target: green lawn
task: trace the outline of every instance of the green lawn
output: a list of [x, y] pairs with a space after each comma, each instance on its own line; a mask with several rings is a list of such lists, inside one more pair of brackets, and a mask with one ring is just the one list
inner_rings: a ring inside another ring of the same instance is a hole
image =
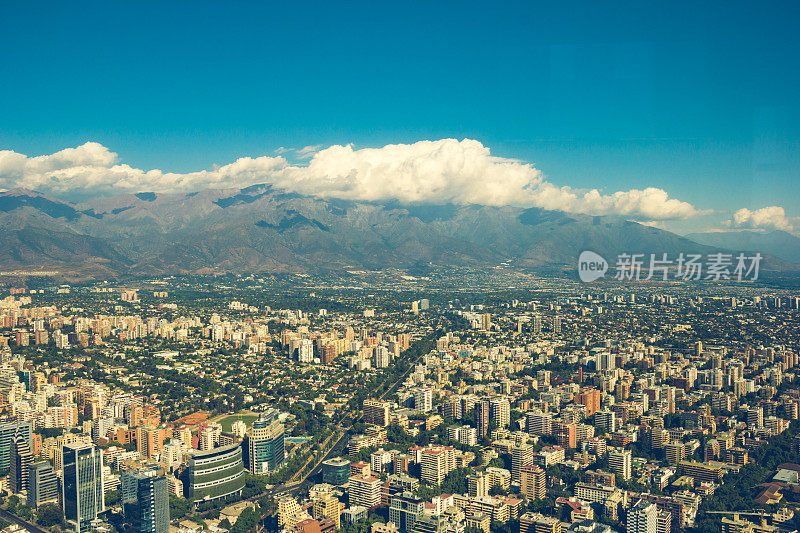
[[219, 421], [222, 426], [224, 432], [231, 432], [231, 427], [234, 422], [238, 420], [242, 420], [248, 427], [252, 425], [253, 421], [257, 419], [259, 415], [253, 414], [234, 414], [226, 417]]

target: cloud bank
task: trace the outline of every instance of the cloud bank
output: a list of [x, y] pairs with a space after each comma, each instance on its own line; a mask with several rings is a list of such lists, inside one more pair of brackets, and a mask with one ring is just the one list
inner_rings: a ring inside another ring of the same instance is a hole
[[[556, 185], [545, 180], [542, 172], [529, 163], [491, 155], [489, 148], [475, 140], [443, 139], [355, 150], [351, 145], [336, 145], [325, 148], [310, 146], [295, 151], [302, 157], [308, 157], [307, 165], [290, 164], [283, 155], [241, 158], [232, 163], [197, 172], [171, 173], [156, 169], [145, 171], [119, 162], [119, 156], [99, 143], [91, 142], [48, 155], [31, 157], [8, 150], [0, 151], [0, 188], [26, 188], [62, 196], [79, 192], [97, 196], [129, 192], [187, 192], [210, 188], [242, 187], [265, 182], [295, 192], [322, 197], [372, 201], [395, 199], [405, 203], [413, 202], [525, 206], [597, 215], [619, 215], [634, 219], [651, 221], [685, 219], [702, 213], [690, 203], [669, 197], [667, 191], [657, 188], [634, 189], [606, 194], [597, 189], [586, 190]], [[278, 155], [289, 150], [279, 148]]]
[[779, 206], [770, 206], [755, 210], [744, 208], [740, 209], [734, 213], [733, 220], [733, 225], [740, 228], [761, 229], [774, 229], [792, 232], [794, 228], [794, 223], [785, 213], [784, 208]]

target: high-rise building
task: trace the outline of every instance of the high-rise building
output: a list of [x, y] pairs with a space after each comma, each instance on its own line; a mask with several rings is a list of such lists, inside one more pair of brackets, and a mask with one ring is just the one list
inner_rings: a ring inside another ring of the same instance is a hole
[[626, 520], [626, 533], [657, 533], [657, 521], [658, 509], [656, 505], [645, 500], [639, 500], [628, 512]]
[[91, 529], [92, 524], [97, 518], [98, 514], [105, 511], [104, 492], [102, 476], [102, 453], [91, 444], [72, 443], [63, 446], [63, 462], [62, 489], [65, 519], [76, 533], [80, 533]]
[[520, 470], [520, 480], [521, 492], [526, 498], [533, 499], [543, 499], [546, 495], [546, 473], [541, 467], [532, 465], [527, 465]]
[[440, 485], [448, 473], [455, 468], [455, 457], [454, 448], [447, 446], [430, 446], [422, 450], [421, 455], [421, 479], [432, 485]]
[[32, 444], [33, 421], [25, 421], [23, 422], [16, 422], [0, 424], [0, 471], [10, 469], [11, 461], [11, 444], [15, 435], [19, 433], [25, 438], [30, 448]]
[[389, 511], [389, 520], [395, 524], [401, 533], [407, 533], [413, 530], [415, 524], [424, 511], [425, 503], [424, 501], [415, 497], [409, 492], [405, 492], [401, 494], [394, 495], [391, 499]]
[[530, 434], [535, 435], [552, 435], [552, 415], [549, 413], [545, 413], [537, 411], [531, 411], [526, 414], [526, 426]]
[[526, 467], [533, 464], [533, 447], [529, 444], [523, 444], [521, 445], [511, 447], [512, 467], [512, 482], [521, 482], [521, 471]]
[[59, 493], [58, 486], [58, 480], [49, 461], [44, 460], [33, 463], [28, 467], [27, 505], [33, 508], [37, 508], [43, 504], [49, 502], [54, 502], [58, 500]]
[[432, 390], [426, 387], [417, 388], [414, 392], [414, 405], [415, 409], [425, 412], [429, 412], [432, 408]]
[[510, 404], [508, 398], [493, 398], [490, 402], [490, 418], [492, 423], [498, 428], [506, 428], [510, 423]]
[[279, 410], [271, 409], [264, 413], [254, 422], [253, 427], [248, 437], [248, 469], [255, 474], [269, 474], [278, 469], [283, 463], [285, 457], [284, 438], [284, 427], [278, 418]]
[[313, 344], [312, 340], [308, 339], [300, 339], [298, 347], [298, 356], [299, 362], [304, 363], [312, 363], [314, 358]]
[[18, 432], [13, 438], [11, 444], [9, 479], [9, 488], [12, 493], [20, 493], [28, 488], [28, 470], [33, 461], [33, 456], [28, 442], [22, 434]]
[[576, 396], [575, 402], [585, 406], [587, 416], [591, 416], [600, 409], [601, 403], [601, 394], [599, 390], [592, 388], [581, 391], [582, 392]]
[[143, 457], [150, 458], [161, 451], [166, 434], [166, 428], [162, 427], [157, 428], [144, 426], [137, 428], [137, 448], [139, 452]]
[[568, 448], [577, 448], [577, 428], [575, 422], [558, 422], [553, 424], [553, 434], [556, 438], [559, 445]]
[[537, 334], [541, 333], [541, 317], [538, 313], [533, 315], [533, 319], [532, 326], [533, 333]]
[[376, 346], [373, 351], [374, 355], [375, 364], [375, 368], [386, 368], [390, 365], [391, 359], [389, 350], [384, 346]]
[[599, 371], [611, 371], [615, 369], [616, 365], [616, 355], [606, 351], [602, 351], [596, 354], [596, 369]]
[[670, 441], [664, 445], [666, 460], [672, 465], [677, 465], [682, 460], [686, 458], [685, 455], [686, 449], [684, 443], [680, 441]]
[[141, 533], [168, 533], [170, 520], [169, 509], [169, 492], [167, 479], [158, 467], [145, 467], [134, 471], [127, 471], [122, 474], [122, 486], [121, 495], [125, 516], [133, 525], [134, 531]]
[[380, 490], [381, 482], [380, 478], [370, 475], [365, 475], [354, 475], [349, 478], [349, 495], [351, 507], [360, 505], [369, 509], [377, 507], [380, 503]]
[[363, 422], [366, 424], [370, 424], [385, 427], [390, 424], [390, 403], [386, 401], [368, 399], [363, 402]]
[[202, 451], [190, 456], [187, 462], [187, 466], [182, 475], [184, 486], [184, 496], [192, 502], [211, 501], [226, 498], [233, 495], [240, 494], [245, 484], [244, 470], [242, 460], [242, 449], [239, 443], [235, 443], [208, 451]]
[[553, 319], [553, 332], [556, 334], [560, 334], [562, 330], [562, 320], [560, 316], [556, 315]]
[[350, 475], [350, 470], [351, 462], [343, 458], [339, 457], [326, 460], [322, 462], [322, 470], [323, 482], [331, 485], [338, 486], [346, 484]]
[[626, 480], [630, 479], [632, 467], [632, 454], [631, 450], [613, 449], [609, 451], [609, 467], [615, 474]]
[[489, 486], [489, 480], [487, 475], [483, 472], [479, 472], [468, 476], [468, 496], [473, 497], [480, 497], [488, 495]]
[[483, 400], [475, 404], [476, 414], [476, 418], [478, 426], [479, 435], [483, 438], [487, 436], [490, 422], [490, 402], [487, 400]]
[[595, 413], [595, 424], [600, 428], [608, 432], [612, 432], [616, 430], [615, 425], [616, 420], [616, 416], [614, 412], [607, 409], [603, 409], [605, 410], [600, 410]]

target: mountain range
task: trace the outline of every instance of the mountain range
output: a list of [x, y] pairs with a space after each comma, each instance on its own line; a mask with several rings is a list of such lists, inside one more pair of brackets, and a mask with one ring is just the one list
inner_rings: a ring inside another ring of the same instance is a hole
[[[482, 268], [503, 264], [519, 270], [562, 271], [574, 267], [579, 252], [589, 249], [612, 261], [620, 253], [713, 253], [720, 249], [745, 250], [733, 237], [715, 242], [705, 233], [691, 240], [667, 231], [615, 217], [582, 215], [532, 208], [473, 205], [402, 205], [396, 202], [361, 202], [304, 196], [262, 185], [238, 189], [211, 189], [185, 194], [137, 193], [98, 199], [74, 205], [30, 190], [17, 189], [0, 193], [0, 227], [5, 237], [0, 253], [1, 270], [56, 270], [71, 278], [114, 278], [185, 273], [243, 272], [295, 273], [387, 268], [418, 269], [427, 265]], [[788, 255], [778, 245], [762, 268], [795, 272], [800, 255]]]

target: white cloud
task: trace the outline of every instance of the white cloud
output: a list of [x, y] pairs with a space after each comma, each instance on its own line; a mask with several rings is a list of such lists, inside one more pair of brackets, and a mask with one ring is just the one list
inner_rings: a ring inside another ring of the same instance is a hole
[[543, 174], [532, 165], [518, 160], [493, 156], [489, 148], [474, 140], [444, 139], [355, 150], [352, 145], [335, 145], [322, 149], [318, 146], [307, 146], [295, 152], [299, 158], [310, 158], [305, 165], [290, 164], [283, 156], [246, 157], [229, 164], [202, 171], [181, 174], [163, 172], [157, 169], [146, 171], [119, 162], [117, 154], [97, 143], [88, 143], [47, 156], [30, 157], [11, 151], [0, 151], [0, 188], [24, 187], [54, 194], [74, 194], [79, 190], [101, 195], [123, 192], [153, 191], [157, 192], [192, 191], [207, 188], [242, 187], [258, 183], [270, 183], [287, 190], [315, 196], [374, 201], [396, 199], [402, 202], [412, 202], [531, 206], [588, 214], [612, 214], [640, 220], [654, 221], [688, 218], [702, 213], [689, 203], [670, 197], [666, 191], [656, 188], [636, 189], [605, 194], [597, 189], [583, 190], [557, 186], [544, 180]]
[[299, 159], [306, 159], [310, 158], [322, 148], [322, 145], [310, 145], [302, 148], [298, 150], [296, 150], [296, 154]]
[[785, 213], [784, 208], [779, 206], [769, 206], [763, 208], [751, 211], [750, 209], [744, 208], [740, 209], [734, 213], [732, 223], [737, 227], [761, 229], [777, 229], [791, 232], [794, 228], [794, 223]]

